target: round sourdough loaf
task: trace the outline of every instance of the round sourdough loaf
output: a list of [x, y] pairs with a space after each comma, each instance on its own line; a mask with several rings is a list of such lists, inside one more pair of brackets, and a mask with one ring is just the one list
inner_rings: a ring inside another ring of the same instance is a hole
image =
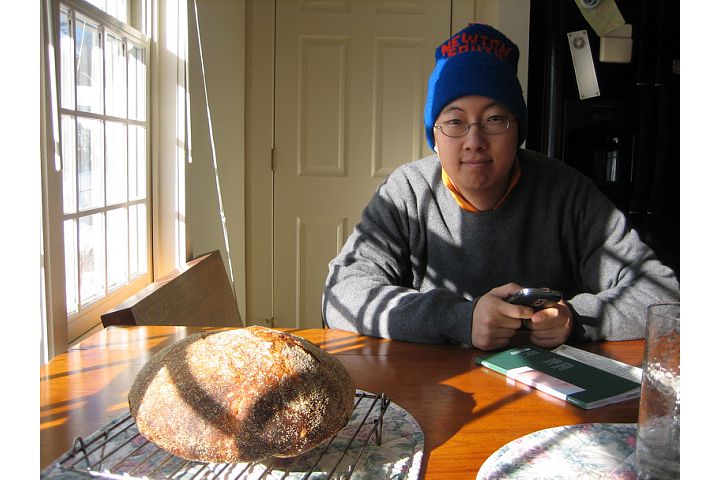
[[191, 460], [211, 462], [247, 462], [273, 456], [282, 457], [295, 456], [312, 448], [334, 434], [347, 424], [353, 408], [355, 390], [350, 375], [341, 362], [303, 338], [263, 327], [253, 326], [234, 330], [195, 334], [163, 349], [149, 360], [139, 372], [129, 393], [130, 410], [140, 432], [147, 438], [172, 454]]

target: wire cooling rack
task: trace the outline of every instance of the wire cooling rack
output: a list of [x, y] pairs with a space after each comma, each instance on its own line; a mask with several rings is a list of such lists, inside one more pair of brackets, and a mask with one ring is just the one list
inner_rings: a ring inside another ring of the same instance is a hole
[[[158, 480], [246, 479], [352, 479], [360, 462], [367, 468], [369, 460], [366, 455], [369, 445], [376, 454], [382, 442], [383, 425], [386, 412], [391, 403], [385, 393], [373, 394], [358, 390], [353, 412], [347, 425], [334, 436], [308, 452], [297, 457], [285, 459], [273, 458], [251, 463], [206, 463], [186, 460], [168, 453], [146, 439], [139, 433], [132, 417], [129, 413], [115, 419], [87, 438], [76, 438], [72, 449], [40, 475], [44, 479], [76, 479], [93, 478], [126, 479], [136, 478]], [[410, 478], [412, 471], [419, 471], [419, 460], [422, 456], [423, 438], [422, 432], [409, 414], [393, 404], [395, 408], [404, 413], [401, 423], [412, 424], [418, 428], [405, 431], [401, 436], [403, 441], [402, 449], [410, 451], [410, 457], [403, 459], [404, 454], [395, 455], [403, 460], [399, 478]], [[396, 445], [388, 450], [400, 451]], [[372, 454], [385, 460], [382, 455]]]

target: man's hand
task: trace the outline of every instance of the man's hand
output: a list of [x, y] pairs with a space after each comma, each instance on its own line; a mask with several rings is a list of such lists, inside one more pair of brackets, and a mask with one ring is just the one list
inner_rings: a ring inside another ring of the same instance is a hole
[[492, 350], [500, 348], [508, 344], [510, 340], [523, 323], [531, 332], [530, 341], [539, 346], [548, 348], [557, 346], [565, 342], [569, 337], [571, 332], [573, 319], [572, 312], [563, 300], [553, 307], [537, 311], [528, 306], [510, 304], [504, 300], [523, 287], [514, 283], [509, 283], [492, 290], [478, 299], [473, 310], [472, 327], [471, 337], [473, 346], [485, 350]]
[[493, 350], [507, 345], [517, 329], [521, 327], [523, 319], [530, 319], [534, 313], [534, 309], [528, 306], [514, 305], [504, 301], [507, 297], [523, 288], [515, 283], [509, 283], [492, 290], [478, 299], [473, 310], [472, 327], [471, 337], [473, 346], [484, 350]]
[[523, 322], [531, 331], [530, 341], [540, 347], [551, 348], [555, 347], [565, 342], [569, 337], [571, 333], [573, 317], [571, 310], [563, 300], [555, 306], [537, 311], [528, 319]]

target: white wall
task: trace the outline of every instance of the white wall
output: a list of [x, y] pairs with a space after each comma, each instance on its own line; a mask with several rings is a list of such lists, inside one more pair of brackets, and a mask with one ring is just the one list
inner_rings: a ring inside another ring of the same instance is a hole
[[[228, 271], [232, 278], [241, 316], [245, 318], [245, 142], [245, 0], [205, 0], [196, 2], [188, 0], [188, 35], [190, 67], [189, 80], [191, 131], [191, 162], [186, 165], [186, 193], [185, 206], [188, 260], [214, 250], [220, 250]], [[200, 36], [196, 26], [196, 4]]]

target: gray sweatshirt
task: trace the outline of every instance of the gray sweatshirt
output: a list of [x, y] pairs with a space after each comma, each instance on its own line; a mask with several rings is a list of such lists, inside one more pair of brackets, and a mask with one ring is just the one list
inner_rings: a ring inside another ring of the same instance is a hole
[[645, 337], [645, 307], [658, 301], [679, 301], [679, 284], [672, 270], [662, 264], [629, 226], [625, 218], [588, 178], [561, 162], [521, 148], [519, 155], [521, 178], [503, 205], [494, 211], [471, 213], [460, 208], [442, 181], [439, 157], [432, 156], [401, 166], [378, 188], [339, 255], [330, 264], [322, 302], [323, 316], [328, 326], [378, 337], [425, 343], [458, 342], [471, 344], [472, 312], [476, 299], [496, 287], [512, 281], [527, 287], [546, 287], [563, 291], [576, 319], [570, 342], [586, 340], [625, 340]]

